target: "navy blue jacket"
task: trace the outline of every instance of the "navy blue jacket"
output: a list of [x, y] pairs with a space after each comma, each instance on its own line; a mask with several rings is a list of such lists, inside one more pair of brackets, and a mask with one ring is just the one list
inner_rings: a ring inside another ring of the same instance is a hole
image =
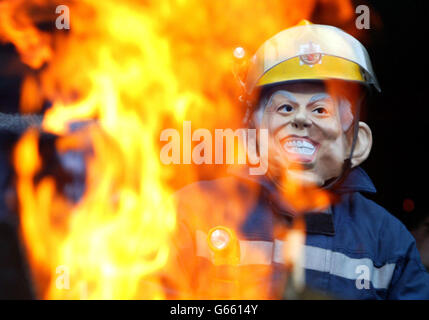
[[[359, 167], [352, 170], [338, 190], [340, 201], [333, 205], [327, 213], [314, 215], [307, 220], [307, 230], [304, 265], [306, 286], [325, 293], [335, 298], [356, 299], [429, 299], [429, 276], [421, 262], [414, 239], [401, 222], [380, 206], [366, 198], [361, 193], [376, 193], [375, 187], [365, 172]], [[265, 178], [247, 176], [249, 177], [231, 177], [208, 181], [202, 181], [183, 188], [177, 194], [180, 231], [179, 252], [186, 249], [185, 260], [180, 262], [182, 267], [194, 283], [193, 289], [207, 286], [207, 279], [198, 278], [199, 269], [205, 268], [213, 262], [207, 243], [207, 233], [211, 228], [221, 225], [233, 227], [240, 220], [240, 265], [244, 267], [253, 267], [270, 266], [275, 270], [270, 280], [275, 284], [281, 277], [283, 259], [281, 255], [283, 242], [276, 237], [274, 230], [281, 216], [288, 217], [279, 213], [278, 207], [275, 203], [276, 188]], [[256, 257], [251, 253], [254, 248], [265, 253]], [[190, 252], [198, 258], [189, 260]], [[268, 281], [262, 277], [259, 281]]]

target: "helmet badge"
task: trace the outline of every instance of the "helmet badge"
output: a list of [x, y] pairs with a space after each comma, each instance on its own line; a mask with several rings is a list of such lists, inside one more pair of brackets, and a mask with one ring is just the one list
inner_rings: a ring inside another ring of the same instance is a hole
[[300, 60], [300, 65], [301, 65], [305, 64], [310, 66], [311, 67], [317, 63], [321, 64], [322, 62], [322, 58], [323, 54], [321, 52], [320, 46], [317, 44], [312, 43], [314, 42], [309, 41], [308, 43], [300, 45], [300, 49], [298, 53]]

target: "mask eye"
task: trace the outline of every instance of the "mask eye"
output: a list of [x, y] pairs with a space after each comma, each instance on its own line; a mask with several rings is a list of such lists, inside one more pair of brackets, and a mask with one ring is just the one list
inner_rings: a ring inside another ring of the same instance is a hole
[[280, 112], [288, 113], [292, 112], [294, 108], [290, 105], [288, 104], [284, 104], [277, 108], [277, 111]]
[[313, 112], [320, 115], [326, 115], [328, 114], [328, 110], [326, 108], [322, 107], [318, 107], [314, 109]]

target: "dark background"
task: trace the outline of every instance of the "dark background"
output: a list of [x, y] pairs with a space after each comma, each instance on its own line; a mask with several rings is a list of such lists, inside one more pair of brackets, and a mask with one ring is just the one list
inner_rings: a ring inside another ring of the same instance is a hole
[[[429, 50], [427, 33], [429, 16], [428, 5], [423, 1], [353, 1], [356, 6], [361, 3], [369, 5], [375, 17], [370, 30], [364, 31], [364, 42], [369, 52], [382, 90], [381, 94], [375, 93], [372, 101], [364, 116], [373, 132], [374, 142], [370, 157], [363, 165], [379, 192], [371, 198], [402, 220], [410, 228], [429, 213], [429, 197], [426, 196], [429, 182], [427, 151], [426, 153], [429, 125], [429, 89], [427, 79], [429, 75]], [[31, 289], [28, 285], [25, 261], [21, 256], [15, 230], [16, 222], [14, 214], [7, 209], [5, 195], [11, 180], [11, 173], [9, 161], [10, 150], [18, 136], [7, 131], [0, 131], [0, 298], [31, 298]], [[28, 69], [20, 63], [12, 45], [0, 45], [0, 113], [17, 112], [20, 86], [23, 73]], [[313, 19], [313, 23], [323, 23], [323, 17], [319, 16], [316, 8]], [[404, 199], [410, 199], [412, 205], [404, 210]]]
[[[382, 21], [382, 29], [371, 35], [372, 40], [368, 50], [383, 92], [374, 95], [373, 101], [367, 111], [367, 122], [373, 131], [374, 143], [369, 159], [363, 165], [372, 179], [378, 191], [374, 199], [383, 206], [411, 227], [418, 220], [429, 213], [429, 199], [427, 195], [427, 186], [429, 182], [427, 144], [429, 124], [429, 114], [428, 110], [429, 96], [428, 80], [429, 65], [423, 57], [429, 46], [426, 46], [429, 14], [427, 1], [370, 1]], [[415, 209], [404, 210], [404, 199], [412, 199]]]

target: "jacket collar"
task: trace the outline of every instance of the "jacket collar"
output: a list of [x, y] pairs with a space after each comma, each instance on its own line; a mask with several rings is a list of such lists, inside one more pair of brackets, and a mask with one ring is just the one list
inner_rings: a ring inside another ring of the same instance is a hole
[[[372, 193], [376, 193], [377, 191], [372, 181], [365, 171], [359, 166], [352, 169], [344, 180], [341, 185], [336, 188], [336, 192], [340, 193], [361, 192]], [[265, 176], [248, 175], [248, 170], [237, 170], [232, 168], [228, 171], [232, 174], [240, 178], [254, 182], [259, 184], [265, 188], [270, 191], [275, 191], [275, 187], [271, 181]]]
[[[247, 174], [248, 171], [238, 171], [232, 170], [231, 173], [243, 179], [258, 183], [262, 186], [264, 197], [269, 203], [270, 206], [274, 213], [282, 216], [290, 222], [297, 216], [290, 210], [278, 196], [279, 195], [273, 183], [264, 176], [252, 176]], [[342, 183], [336, 188], [335, 192], [338, 193], [362, 192], [375, 193], [376, 189], [371, 180], [364, 170], [357, 166], [356, 168], [352, 169]], [[312, 234], [321, 234], [331, 236], [335, 235], [335, 231], [332, 211], [330, 208], [328, 212], [315, 212], [305, 213], [304, 217], [306, 225], [306, 232]]]
[[341, 185], [337, 187], [336, 191], [339, 193], [361, 192], [372, 193], [376, 193], [376, 189], [372, 181], [364, 170], [360, 167], [354, 167], [349, 173]]

